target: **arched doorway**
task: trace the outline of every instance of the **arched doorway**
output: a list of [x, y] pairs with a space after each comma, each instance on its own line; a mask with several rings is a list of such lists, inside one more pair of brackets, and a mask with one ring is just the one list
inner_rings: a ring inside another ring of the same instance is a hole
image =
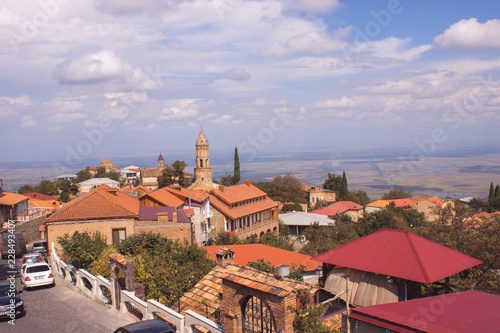
[[245, 302], [244, 302], [242, 314], [243, 314], [242, 327], [242, 333], [276, 333], [276, 326], [274, 318], [269, 308], [266, 303], [259, 298], [254, 296], [249, 296]]

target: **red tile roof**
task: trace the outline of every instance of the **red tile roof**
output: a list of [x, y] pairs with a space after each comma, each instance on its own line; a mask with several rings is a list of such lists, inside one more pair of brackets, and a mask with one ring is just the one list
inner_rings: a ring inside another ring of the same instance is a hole
[[211, 195], [210, 198], [210, 204], [219, 211], [226, 216], [233, 220], [242, 217], [255, 213], [274, 208], [276, 208], [279, 204], [270, 199], [271, 198], [266, 197], [262, 200], [247, 204], [242, 205], [238, 207], [229, 208], [225, 203], [221, 201], [218, 197]]
[[215, 196], [221, 201], [229, 205], [254, 199], [261, 197], [267, 197], [267, 194], [256, 187], [247, 180], [244, 184], [236, 185], [225, 187], [221, 185], [217, 189], [213, 189], [210, 193]]
[[145, 198], [150, 198], [162, 205], [164, 206], [175, 207], [179, 207], [183, 205], [185, 201], [176, 196], [171, 193], [164, 187], [164, 188], [159, 189], [148, 193], [142, 196], [141, 196], [140, 200], [142, 203]]
[[184, 200], [191, 198], [191, 200], [197, 201], [197, 202], [201, 203], [207, 199], [209, 195], [206, 193], [200, 193], [200, 192], [189, 189], [184, 188], [180, 186], [170, 185], [172, 186], [165, 187], [164, 189], [174, 195]]
[[203, 247], [207, 252], [207, 257], [208, 257], [215, 261], [216, 259], [215, 252], [222, 247], [227, 248], [234, 252], [234, 263], [245, 266], [251, 261], [256, 261], [263, 258], [265, 262], [270, 261], [275, 266], [282, 264], [287, 264], [291, 266], [292, 262], [298, 266], [305, 265], [307, 271], [313, 271], [318, 266], [322, 266], [322, 262], [310, 259], [313, 257], [281, 249], [261, 244], [245, 244], [243, 245], [226, 245], [222, 246], [216, 245]]
[[106, 185], [101, 186], [69, 202], [56, 212], [46, 219], [46, 222], [72, 221], [85, 220], [112, 219], [121, 218], [137, 218], [139, 213], [139, 200]]
[[351, 309], [351, 317], [371, 323], [378, 326], [400, 332], [424, 332], [437, 333], [460, 332], [496, 332], [500, 326], [500, 296], [472, 290], [468, 291], [429, 297], [395, 303], [384, 304]]
[[32, 192], [28, 193], [23, 193], [22, 195], [26, 196], [32, 199], [47, 200], [59, 200], [59, 196], [51, 196], [35, 192]]
[[356, 211], [360, 210], [364, 208], [364, 206], [358, 204], [351, 201], [338, 201], [333, 204], [326, 207], [320, 208], [310, 212], [311, 213], [320, 214], [324, 215], [331, 216], [344, 213], [350, 210], [356, 210]]
[[481, 261], [406, 231], [388, 229], [384, 229], [316, 256], [311, 259], [335, 265], [357, 269], [363, 271], [387, 275], [424, 283], [431, 283], [482, 263]]

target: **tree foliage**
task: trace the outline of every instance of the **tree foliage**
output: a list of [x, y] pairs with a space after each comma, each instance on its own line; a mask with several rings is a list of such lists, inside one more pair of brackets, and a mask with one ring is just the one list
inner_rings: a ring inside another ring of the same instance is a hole
[[[188, 245], [173, 241], [160, 235], [151, 232], [132, 235], [120, 243], [118, 247], [119, 252], [134, 258], [134, 267], [136, 271], [135, 283], [143, 283], [146, 298], [161, 299], [168, 306], [174, 304], [180, 296], [191, 289], [205, 275], [215, 266], [214, 262], [206, 257], [206, 251], [194, 245]], [[167, 286], [170, 291], [169, 295], [162, 292], [162, 285]]]
[[392, 203], [384, 209], [372, 213], [366, 214], [361, 218], [358, 221], [357, 231], [359, 236], [362, 237], [385, 228], [403, 230], [409, 230], [426, 225], [428, 223], [424, 214], [417, 211], [418, 210], [396, 206]]
[[229, 175], [231, 174], [226, 174], [221, 178], [219, 183], [224, 186], [230, 186], [234, 184], [233, 176]]
[[35, 192], [51, 196], [56, 196], [60, 193], [57, 187], [54, 183], [49, 180], [42, 180], [38, 186], [35, 186], [34, 190]]
[[18, 189], [18, 193], [21, 194], [34, 192], [34, 187], [28, 184], [25, 184]]
[[349, 192], [348, 189], [348, 185], [346, 175], [344, 170], [342, 176], [334, 174], [336, 173], [328, 173], [326, 179], [323, 184], [323, 189], [332, 191], [336, 193], [336, 197], [337, 201], [342, 201], [347, 200]]
[[105, 236], [98, 231], [90, 233], [86, 231], [83, 232], [75, 231], [72, 235], [66, 234], [62, 237], [57, 238], [58, 243], [62, 246], [66, 262], [74, 266], [79, 269], [82, 268], [88, 270], [93, 262], [96, 261], [103, 251], [108, 247]]
[[348, 192], [347, 201], [351, 201], [361, 205], [364, 206], [365, 206], [373, 201], [368, 197], [368, 196], [366, 192], [360, 190], [356, 192]]
[[88, 180], [92, 178], [92, 176], [90, 172], [90, 168], [88, 165], [86, 168], [77, 172], [77, 177], [76, 182], [79, 183]]
[[449, 209], [443, 210], [439, 219], [415, 230], [414, 232], [425, 238], [448, 247], [462, 253], [483, 261], [483, 263], [479, 265], [452, 276], [452, 283], [457, 284], [467, 289], [475, 289], [490, 293], [500, 294], [500, 218], [496, 218], [479, 221], [469, 218], [470, 212], [465, 208], [460, 207], [451, 212]]
[[311, 226], [305, 229], [303, 234], [306, 238], [307, 244], [302, 248], [300, 252], [307, 255], [314, 256], [347, 243], [360, 237], [358, 236], [356, 230], [356, 224], [346, 215], [337, 215], [333, 218], [331, 226], [321, 226], [317, 223], [315, 223]]
[[288, 203], [284, 204], [281, 210], [284, 214], [285, 213], [289, 211], [303, 211], [302, 207], [300, 204], [296, 203]]
[[287, 174], [284, 176], [277, 176], [272, 179], [269, 185], [269, 195], [273, 200], [283, 202], [307, 203], [306, 197], [299, 179], [295, 176], [291, 174]]
[[295, 313], [294, 321], [293, 322], [294, 332], [299, 333], [333, 333], [337, 331], [330, 328], [322, 323], [319, 318], [327, 305], [318, 304], [314, 304], [311, 299], [310, 295], [303, 293], [297, 293], [297, 306], [292, 308]]
[[184, 171], [187, 166], [186, 162], [177, 160], [170, 165], [168, 163], [164, 168], [161, 175], [157, 177], [159, 189], [160, 188], [171, 185], [176, 184], [176, 183], [183, 187], [190, 185], [185, 182]]
[[241, 178], [240, 169], [240, 164], [239, 160], [238, 151], [237, 147], [235, 147], [234, 162], [233, 185], [234, 184], [238, 184]]
[[411, 198], [413, 193], [409, 190], [402, 187], [396, 186], [395, 188], [384, 194], [381, 198], [381, 200], [400, 199], [407, 198]]

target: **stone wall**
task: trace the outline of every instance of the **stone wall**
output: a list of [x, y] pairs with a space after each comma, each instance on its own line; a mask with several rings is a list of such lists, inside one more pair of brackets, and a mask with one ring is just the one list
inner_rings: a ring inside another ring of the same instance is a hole
[[182, 223], [168, 222], [168, 223], [156, 221], [135, 221], [134, 226], [134, 234], [137, 234], [141, 232], [150, 232], [157, 233], [173, 241], [178, 240], [183, 244], [186, 242], [191, 245], [192, 243], [192, 239], [191, 224], [187, 223]]
[[39, 226], [43, 225], [44, 216], [40, 216], [29, 221], [21, 222], [16, 223], [15, 227], [15, 231], [22, 234], [26, 244], [28, 244], [41, 239], [41, 233], [39, 230]]

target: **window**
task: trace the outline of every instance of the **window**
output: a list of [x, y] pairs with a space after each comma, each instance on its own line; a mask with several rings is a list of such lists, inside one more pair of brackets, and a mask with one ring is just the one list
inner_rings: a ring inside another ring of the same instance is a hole
[[333, 200], [333, 196], [331, 193], [329, 196], [329, 200]]
[[113, 245], [117, 245], [123, 240], [126, 238], [126, 229], [122, 228], [124, 229], [112, 229], [112, 243]]

